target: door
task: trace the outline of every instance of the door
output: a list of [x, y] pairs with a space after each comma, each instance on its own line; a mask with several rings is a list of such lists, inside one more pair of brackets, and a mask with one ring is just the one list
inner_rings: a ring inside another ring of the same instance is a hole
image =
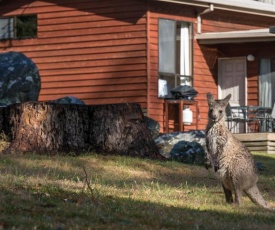
[[[225, 97], [229, 94], [232, 94], [231, 98], [229, 102], [231, 106], [246, 106], [246, 58], [244, 57], [239, 58], [227, 58], [219, 59], [218, 70], [218, 76], [219, 98], [221, 99]], [[242, 111], [234, 111], [236, 112], [235, 116], [238, 117], [238, 124], [230, 124], [231, 132], [244, 132], [245, 128], [245, 115], [240, 113]], [[233, 128], [231, 128], [234, 127], [234, 131]]]
[[243, 58], [237, 58], [219, 59], [219, 66], [218, 64], [219, 72], [218, 76], [219, 92], [219, 98], [223, 98], [229, 94], [230, 92], [232, 96], [230, 100], [230, 103], [234, 105], [239, 105], [243, 106], [246, 105], [246, 61], [245, 57]]

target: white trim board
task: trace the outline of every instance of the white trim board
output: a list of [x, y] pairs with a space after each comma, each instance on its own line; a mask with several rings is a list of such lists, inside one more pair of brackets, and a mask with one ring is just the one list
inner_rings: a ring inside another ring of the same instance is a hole
[[220, 32], [216, 32], [206, 33], [196, 34], [195, 39], [201, 44], [211, 44], [230, 43], [251, 42], [260, 42], [275, 41], [275, 34], [270, 33], [268, 28], [264, 29], [246, 30], [240, 31]]
[[213, 4], [215, 9], [230, 11], [246, 13], [248, 14], [261, 15], [271, 17], [275, 17], [275, 5], [273, 5], [266, 3], [250, 0], [156, 0], [154, 1], [159, 1], [166, 2], [183, 4], [188, 5], [198, 6], [208, 8], [210, 4]]

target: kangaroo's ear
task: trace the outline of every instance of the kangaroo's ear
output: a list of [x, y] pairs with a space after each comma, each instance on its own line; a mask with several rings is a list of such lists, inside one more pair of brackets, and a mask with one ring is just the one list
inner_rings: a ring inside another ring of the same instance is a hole
[[227, 106], [228, 103], [231, 97], [231, 94], [227, 95], [222, 101], [223, 105], [226, 106]]
[[215, 101], [214, 97], [209, 91], [206, 96], [207, 97], [208, 105], [212, 105]]

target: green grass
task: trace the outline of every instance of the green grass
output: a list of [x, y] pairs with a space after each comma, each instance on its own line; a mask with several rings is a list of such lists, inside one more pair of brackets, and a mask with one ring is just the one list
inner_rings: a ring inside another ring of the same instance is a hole
[[[103, 156], [95, 154], [87, 154], [79, 157], [67, 156], [58, 156], [50, 157], [33, 154], [20, 155], [10, 154], [2, 155], [0, 157], [0, 229], [274, 229], [275, 223], [275, 211], [268, 211], [253, 204], [247, 197], [243, 197], [243, 203], [241, 207], [234, 205], [226, 204], [220, 183], [203, 166], [187, 165], [175, 162], [164, 162], [119, 156]], [[259, 187], [267, 201], [275, 208], [275, 155], [255, 154], [256, 160], [262, 162], [265, 171], [260, 172]]]

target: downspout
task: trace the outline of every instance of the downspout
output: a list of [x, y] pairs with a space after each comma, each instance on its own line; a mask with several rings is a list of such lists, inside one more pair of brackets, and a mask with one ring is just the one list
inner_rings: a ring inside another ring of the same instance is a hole
[[206, 9], [202, 12], [198, 14], [197, 19], [197, 33], [200, 34], [201, 32], [201, 28], [202, 22], [201, 15], [214, 11], [214, 6], [215, 5], [211, 4], [210, 3], [209, 8]]

